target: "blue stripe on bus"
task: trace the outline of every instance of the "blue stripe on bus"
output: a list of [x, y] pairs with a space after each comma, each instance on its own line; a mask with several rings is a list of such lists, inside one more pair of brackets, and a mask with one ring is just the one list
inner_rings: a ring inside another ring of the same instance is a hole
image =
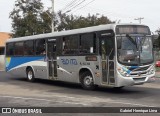
[[139, 68], [139, 66], [132, 66], [129, 68], [134, 69]]
[[139, 66], [130, 66], [127, 72], [127, 74], [129, 74], [133, 71], [130, 70], [133, 70], [137, 68], [139, 68]]
[[35, 61], [39, 61], [43, 60], [44, 62], [45, 57], [43, 56], [44, 57], [40, 56], [42, 57], [12, 57], [11, 56], [10, 61], [7, 65], [6, 63], [6, 70], [8, 71], [12, 69], [13, 68], [28, 62]]

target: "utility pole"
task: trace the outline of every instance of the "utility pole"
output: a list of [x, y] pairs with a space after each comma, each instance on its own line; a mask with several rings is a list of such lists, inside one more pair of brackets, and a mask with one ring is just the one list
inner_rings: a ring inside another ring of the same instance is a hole
[[133, 20], [139, 20], [140, 25], [141, 24], [141, 20], [145, 18], [142, 17], [140, 17]]
[[55, 19], [54, 14], [54, 0], [52, 0], [52, 19], [51, 17], [52, 23], [51, 21], [52, 25], [52, 34], [54, 31], [54, 17]]

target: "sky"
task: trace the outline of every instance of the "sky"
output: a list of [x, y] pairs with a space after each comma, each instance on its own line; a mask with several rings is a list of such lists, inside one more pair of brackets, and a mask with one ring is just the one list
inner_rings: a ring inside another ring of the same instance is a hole
[[[63, 12], [67, 12], [69, 14], [71, 14], [85, 16], [89, 14], [95, 14], [98, 16], [102, 15], [107, 16], [110, 20], [122, 23], [139, 23], [139, 21], [134, 19], [142, 17], [141, 23], [149, 26], [152, 32], [154, 32], [158, 29], [160, 29], [160, 17], [159, 13], [160, 9], [159, 4], [160, 6], [160, 0], [76, 0], [80, 2], [79, 3], [82, 1], [84, 1], [82, 4], [78, 5], [74, 8], [75, 7], [66, 7], [74, 0], [54, 0], [55, 2], [54, 6], [55, 8], [55, 12], [59, 11], [60, 10]], [[12, 32], [12, 25], [11, 27], [12, 22], [10, 18], [9, 17], [10, 12], [13, 10], [14, 6], [16, 0], [0, 0], [0, 32]], [[45, 9], [51, 7], [51, 0], [42, 0], [43, 4], [44, 2]], [[66, 11], [71, 11], [69, 12]]]

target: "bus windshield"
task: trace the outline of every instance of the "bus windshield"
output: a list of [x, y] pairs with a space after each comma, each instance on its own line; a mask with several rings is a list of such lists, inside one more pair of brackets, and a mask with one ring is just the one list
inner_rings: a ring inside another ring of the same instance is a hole
[[124, 36], [117, 36], [117, 55], [118, 55], [117, 57], [119, 62], [126, 65], [143, 65], [151, 63], [154, 61], [152, 49], [152, 40], [150, 36], [133, 36], [128, 35]]

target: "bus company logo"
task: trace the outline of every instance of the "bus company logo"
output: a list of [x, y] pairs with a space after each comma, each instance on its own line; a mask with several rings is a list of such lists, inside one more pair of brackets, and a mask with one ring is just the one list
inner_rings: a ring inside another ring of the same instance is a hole
[[2, 108], [2, 113], [12, 113], [11, 110], [11, 108]]
[[141, 76], [141, 73], [138, 73], [138, 76]]
[[65, 65], [78, 65], [77, 60], [75, 59], [61, 59], [62, 63]]

